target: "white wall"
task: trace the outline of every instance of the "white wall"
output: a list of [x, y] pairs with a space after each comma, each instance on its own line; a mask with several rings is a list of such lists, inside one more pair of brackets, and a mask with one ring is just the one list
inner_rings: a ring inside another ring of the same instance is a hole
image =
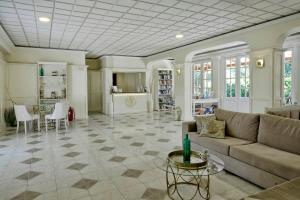
[[6, 70], [7, 68], [5, 59], [4, 61], [4, 56], [0, 50], [0, 127], [4, 127], [4, 115], [3, 117], [5, 105], [6, 91], [5, 87], [6, 85]]
[[[7, 66], [7, 78], [6, 83], [8, 90], [8, 94], [12, 99], [12, 100], [18, 104], [34, 105], [38, 105], [37, 99], [38, 95], [37, 80], [37, 64], [33, 64], [13, 63], [8, 63]], [[9, 99], [6, 100], [9, 101]]]

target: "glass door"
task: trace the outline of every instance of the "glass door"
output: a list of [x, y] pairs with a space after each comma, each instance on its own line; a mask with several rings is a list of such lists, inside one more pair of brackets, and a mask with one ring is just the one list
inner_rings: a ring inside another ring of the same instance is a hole
[[218, 101], [219, 100], [213, 99], [215, 95], [213, 91], [213, 76], [212, 63], [209, 59], [205, 61], [200, 61], [200, 62], [193, 65], [192, 72], [192, 92], [193, 90], [192, 99], [192, 111], [193, 115], [209, 114], [213, 113], [213, 107], [217, 107]]
[[243, 112], [250, 112], [250, 103], [249, 99], [250, 95], [250, 71], [249, 64], [250, 60], [248, 55], [241, 56], [233, 56], [225, 58], [225, 87], [223, 103], [223, 108], [229, 110]]

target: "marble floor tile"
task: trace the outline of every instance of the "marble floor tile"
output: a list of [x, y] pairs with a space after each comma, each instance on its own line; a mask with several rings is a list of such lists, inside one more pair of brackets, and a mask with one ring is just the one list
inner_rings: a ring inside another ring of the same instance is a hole
[[[0, 200], [20, 199], [25, 200], [135, 200], [145, 199], [152, 200], [169, 199], [166, 191], [165, 172], [157, 168], [153, 161], [158, 157], [165, 158], [170, 151], [181, 148], [181, 122], [175, 121], [171, 114], [154, 112], [150, 113], [123, 114], [112, 117], [99, 114], [93, 114], [87, 119], [74, 120], [67, 131], [61, 129], [59, 135], [53, 130], [37, 132], [20, 133], [16, 135], [14, 127], [6, 130], [1, 130], [0, 137]], [[211, 200], [237, 200], [262, 189], [228, 172], [222, 172], [211, 177]]]
[[97, 180], [87, 179], [81, 179], [81, 180], [75, 183], [72, 187], [78, 188], [81, 189], [88, 189], [97, 183]]

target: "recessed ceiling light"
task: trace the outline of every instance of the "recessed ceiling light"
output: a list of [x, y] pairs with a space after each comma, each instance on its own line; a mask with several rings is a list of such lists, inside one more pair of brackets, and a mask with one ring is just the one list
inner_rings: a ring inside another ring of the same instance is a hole
[[50, 20], [50, 18], [46, 17], [39, 17], [39, 21], [44, 22], [49, 22]]
[[179, 38], [183, 38], [183, 34], [178, 34], [177, 33], [176, 38], [181, 39]]

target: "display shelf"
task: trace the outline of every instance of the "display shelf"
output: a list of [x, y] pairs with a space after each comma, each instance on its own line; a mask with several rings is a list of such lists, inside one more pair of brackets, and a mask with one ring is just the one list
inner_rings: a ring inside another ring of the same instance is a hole
[[67, 100], [67, 63], [47, 62], [38, 62], [38, 97], [39, 109], [41, 120], [41, 125], [44, 126], [44, 116], [53, 112], [55, 103]]
[[193, 99], [192, 102], [192, 106], [193, 110], [192, 111], [193, 115], [197, 115], [212, 114], [214, 113], [214, 109], [218, 107], [220, 102], [219, 98], [210, 98], [206, 99]]

